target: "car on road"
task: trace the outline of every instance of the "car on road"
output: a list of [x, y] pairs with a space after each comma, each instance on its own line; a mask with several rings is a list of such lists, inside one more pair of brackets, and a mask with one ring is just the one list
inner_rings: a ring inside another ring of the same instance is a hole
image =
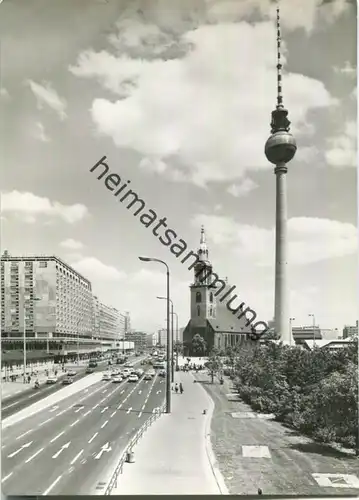
[[153, 378], [151, 374], [147, 373], [146, 373], [144, 377], [144, 380], [147, 381], [152, 380], [152, 378]]
[[105, 381], [111, 381], [111, 374], [109, 373], [104, 373], [102, 377], [102, 380]]
[[140, 369], [137, 369], [135, 373], [140, 377], [143, 375], [144, 371], [145, 370], [138, 368]]
[[137, 375], [135, 374], [131, 374], [128, 378], [128, 382], [138, 382], [139, 379]]
[[77, 372], [74, 370], [68, 370], [67, 375], [68, 377], [72, 377], [76, 376]]
[[118, 375], [114, 377], [113, 376], [112, 383], [121, 383], [123, 380], [121, 376], [120, 375]]
[[163, 369], [159, 371], [158, 375], [161, 377], [166, 377], [166, 371], [167, 370]]
[[62, 385], [68, 385], [72, 384], [74, 380], [73, 381], [73, 377], [69, 376], [68, 376], [64, 378], [62, 382]]
[[120, 371], [118, 370], [114, 370], [111, 372], [111, 376], [114, 377], [120, 375]]
[[90, 374], [94, 373], [95, 369], [90, 366], [88, 366], [86, 370], [87, 375], [88, 374]]
[[56, 384], [58, 380], [56, 375], [51, 375], [47, 378], [46, 383], [46, 384], [50, 385], [52, 384]]
[[92, 361], [89, 362], [89, 368], [96, 368], [98, 365], [97, 361], [92, 360]]
[[126, 376], [129, 376], [130, 375], [132, 370], [129, 369], [129, 368], [125, 368], [122, 370], [122, 374]]

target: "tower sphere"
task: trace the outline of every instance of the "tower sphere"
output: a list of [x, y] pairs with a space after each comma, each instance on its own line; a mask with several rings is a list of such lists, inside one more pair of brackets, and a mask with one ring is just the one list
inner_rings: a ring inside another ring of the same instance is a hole
[[281, 163], [287, 163], [292, 160], [296, 152], [297, 148], [296, 142], [294, 136], [288, 132], [284, 131], [278, 131], [271, 135], [267, 141], [265, 145], [265, 154], [269, 162], [273, 164], [277, 165]]

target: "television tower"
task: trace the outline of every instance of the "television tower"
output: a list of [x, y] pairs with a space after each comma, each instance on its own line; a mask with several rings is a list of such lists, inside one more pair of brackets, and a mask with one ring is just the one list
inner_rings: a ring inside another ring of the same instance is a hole
[[289, 295], [287, 271], [287, 192], [286, 185], [287, 163], [293, 159], [297, 149], [296, 142], [292, 134], [289, 133], [290, 127], [290, 122], [287, 117], [289, 112], [283, 106], [282, 85], [281, 42], [281, 33], [279, 7], [277, 7], [277, 19], [276, 23], [277, 31], [277, 102], [276, 109], [272, 111], [271, 130], [271, 135], [268, 139], [265, 145], [265, 153], [266, 157], [271, 163], [275, 165], [274, 171], [276, 178], [276, 226], [275, 249], [275, 330], [280, 336], [280, 340], [284, 343], [292, 345], [292, 334], [289, 324]]

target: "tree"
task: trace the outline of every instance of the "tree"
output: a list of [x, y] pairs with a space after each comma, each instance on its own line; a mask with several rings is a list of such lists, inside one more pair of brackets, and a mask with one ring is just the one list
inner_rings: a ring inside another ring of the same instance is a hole
[[198, 356], [202, 355], [206, 352], [207, 344], [203, 337], [199, 334], [195, 334], [191, 342], [191, 349], [194, 354]]
[[213, 385], [215, 375], [219, 372], [222, 366], [222, 363], [219, 354], [218, 349], [214, 348], [213, 348], [210, 353], [208, 361], [206, 364], [207, 369], [208, 368], [210, 376], [211, 376], [211, 382]]

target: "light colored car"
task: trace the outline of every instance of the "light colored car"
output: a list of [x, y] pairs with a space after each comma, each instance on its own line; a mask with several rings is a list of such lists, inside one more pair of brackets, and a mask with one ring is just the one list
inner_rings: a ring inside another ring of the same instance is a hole
[[119, 376], [117, 376], [112, 379], [112, 383], [121, 383], [123, 379], [122, 378], [122, 377], [118, 375]]
[[62, 385], [69, 385], [73, 383], [73, 377], [68, 376], [66, 377], [62, 380]]
[[77, 372], [74, 370], [70, 370], [67, 372], [67, 376], [69, 377], [73, 377], [76, 376]]
[[122, 375], [127, 377], [128, 376], [131, 374], [131, 370], [127, 368], [126, 368], [122, 371]]
[[120, 375], [120, 372], [118, 370], [114, 370], [111, 372], [111, 376], [113, 377], [117, 377], [116, 376]]
[[102, 380], [105, 381], [110, 381], [111, 379], [111, 374], [109, 373], [104, 373], [102, 377]]
[[149, 373], [153, 378], [156, 374], [155, 370], [152, 369], [148, 371], [148, 375]]
[[58, 379], [57, 380], [57, 376], [53, 375], [51, 375], [47, 378], [46, 383], [47, 385], [48, 383], [48, 385], [57, 383]]
[[137, 375], [135, 374], [133, 374], [128, 377], [128, 382], [138, 382], [139, 379]]
[[139, 369], [136, 370], [136, 374], [140, 377], [143, 375], [144, 371], [144, 370], [139, 368]]
[[152, 378], [153, 378], [151, 374], [147, 373], [146, 373], [144, 377], [144, 380], [147, 381], [152, 380]]

